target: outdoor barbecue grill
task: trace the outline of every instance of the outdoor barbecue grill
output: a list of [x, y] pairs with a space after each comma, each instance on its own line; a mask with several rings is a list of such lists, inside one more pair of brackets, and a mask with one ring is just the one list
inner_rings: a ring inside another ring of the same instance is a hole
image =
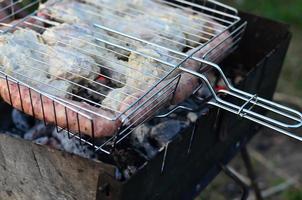
[[[201, 107], [197, 122], [180, 133], [178, 137], [169, 142], [154, 159], [144, 163], [138, 172], [129, 180], [122, 182], [114, 179], [116, 166], [97, 163], [98, 168], [104, 166], [98, 178], [96, 194], [86, 194], [81, 191], [73, 192], [80, 195], [81, 199], [97, 195], [97, 198], [121, 199], [134, 198], [141, 199], [147, 198], [151, 199], [181, 197], [189, 192], [192, 196], [201, 189], [190, 191], [203, 178], [202, 186], [209, 183], [211, 175], [206, 176], [210, 169], [214, 170], [217, 163], [226, 163], [249, 139], [259, 127], [253, 123], [240, 119], [235, 115], [224, 112], [225, 110], [257, 123], [273, 129], [296, 139], [301, 140], [299, 136], [292, 134], [288, 129], [298, 128], [301, 124], [301, 113], [236, 89], [231, 84], [222, 70], [227, 72], [233, 66], [241, 66], [248, 72], [240, 83], [238, 87], [253, 93], [257, 93], [269, 99], [272, 97], [289, 41], [290, 35], [286, 26], [246, 14], [237, 14], [236, 10], [215, 1], [206, 1], [194, 3], [179, 0], [166, 2], [167, 6], [179, 8], [186, 10], [192, 8], [206, 17], [220, 22], [220, 29], [200, 42], [195, 41], [200, 47], [186, 47], [190, 54], [138, 38], [133, 35], [115, 30], [97, 23], [93, 24], [96, 31], [100, 30], [111, 32], [110, 39], [95, 38], [98, 42], [111, 46], [111, 50], [119, 54], [130, 51], [138, 55], [152, 60], [165, 66], [168, 70], [158, 77], [156, 81], [145, 90], [137, 89], [141, 95], [122, 112], [111, 110], [116, 114], [112, 117], [103, 115], [62, 98], [56, 97], [25, 82], [33, 77], [23, 77], [21, 73], [12, 74], [1, 70], [2, 77], [7, 84], [7, 90], [10, 91], [10, 83], [16, 83], [20, 93], [20, 88], [26, 87], [30, 94], [34, 92], [39, 93], [44, 119], [50, 113], [44, 113], [43, 104], [44, 98], [52, 101], [54, 115], [56, 120], [56, 104], [64, 105], [67, 127], [60, 127], [57, 121], [55, 121], [58, 131], [78, 139], [85, 144], [92, 146], [95, 150], [105, 154], [116, 156], [115, 148], [126, 140], [136, 127], [152, 118], [162, 106], [173, 100], [181, 77], [185, 74], [190, 74], [201, 79], [199, 87], [193, 91], [194, 99], [200, 100]], [[2, 34], [7, 34], [13, 30], [24, 29], [24, 25], [33, 29], [44, 30], [58, 23], [38, 16], [39, 11], [48, 9], [51, 4], [44, 7], [13, 24], [3, 23]], [[90, 114], [111, 121], [121, 120], [122, 125], [115, 134], [99, 143], [94, 136], [94, 122]], [[84, 118], [89, 120], [92, 132], [90, 138], [84, 137], [80, 128], [76, 132], [69, 130], [68, 108], [76, 113], [77, 127], [80, 127], [80, 121]], [[160, 50], [164, 57], [169, 57], [170, 62], [166, 62], [167, 58], [157, 58], [135, 49], [135, 45], [147, 45]], [[216, 90], [206, 74], [213, 69], [220, 75], [225, 83], [225, 88], [221, 90]], [[175, 174], [179, 174], [188, 171], [194, 171], [197, 175], [187, 175], [178, 187], [176, 192], [171, 194], [169, 189], [176, 178]], [[266, 111], [271, 111], [298, 123], [291, 125], [265, 116]], [[98, 108], [104, 106], [100, 103], [76, 94], [69, 93], [76, 99]], [[210, 92], [210, 96], [203, 98], [196, 96], [202, 85], [206, 85]], [[200, 72], [196, 72], [184, 67], [189, 62], [197, 62], [200, 66]], [[166, 117], [174, 111], [180, 109], [193, 111], [191, 107], [177, 106], [171, 111], [156, 116]], [[77, 83], [73, 83], [85, 90], [89, 90], [99, 96], [107, 96]], [[262, 28], [268, 26], [276, 32], [275, 37], [270, 35], [267, 29]], [[118, 42], [123, 37], [127, 44], [123, 46]], [[37, 71], [42, 70], [34, 66], [27, 66], [32, 70]], [[12, 10], [12, 17], [17, 15], [19, 10]], [[27, 7], [37, 6], [40, 2], [34, 2]], [[203, 49], [202, 57], [194, 56]], [[156, 186], [160, 181], [165, 187]], [[14, 142], [7, 138], [2, 140], [8, 142]], [[176, 76], [169, 76], [179, 70]], [[217, 64], [222, 60], [221, 68]], [[270, 79], [263, 79], [269, 74]], [[125, 94], [127, 99], [132, 94]], [[33, 100], [30, 107], [34, 108]], [[140, 193], [138, 187], [143, 187]], [[92, 188], [97, 185], [89, 184]], [[270, 44], [265, 43], [270, 39]], [[95, 181], [98, 177], [91, 178]], [[22, 106], [22, 94], [20, 100]], [[6, 8], [12, 9], [12, 6]]]
[[[162, 65], [158, 76], [140, 71], [136, 72], [132, 65], [126, 66], [131, 72], [127, 74], [127, 80], [134, 79], [130, 74], [139, 73], [144, 77], [142, 81], [152, 79], [151, 83], [147, 82], [147, 87], [139, 88], [133, 84], [141, 80], [131, 80], [124, 83], [126, 87], [130, 87], [132, 92], [118, 91], [126, 99], [130, 97], [132, 101], [126, 102], [108, 95], [109, 100], [120, 103], [120, 110], [99, 102], [106, 94], [88, 87], [65, 77], [61, 77], [46, 70], [45, 66], [52, 67], [45, 61], [29, 55], [28, 59], [33, 60], [36, 64], [44, 65], [39, 68], [35, 66], [27, 66], [32, 73], [46, 73], [47, 75], [66, 82], [99, 97], [95, 100], [67, 91], [68, 95], [92, 106], [90, 107], [57, 96], [61, 89], [16, 70], [2, 70], [2, 77], [6, 81], [10, 104], [14, 106], [9, 82], [16, 82], [19, 94], [20, 104], [15, 106], [25, 112], [24, 107], [25, 101], [20, 88], [28, 88], [27, 96], [32, 96], [32, 90], [40, 94], [40, 107], [38, 111], [42, 111], [43, 120], [47, 121], [45, 116], [51, 113], [45, 113], [46, 106], [45, 99], [51, 100], [54, 118], [50, 120], [63, 130], [79, 134], [80, 140], [110, 155], [110, 150], [104, 148], [112, 140], [116, 144], [123, 140], [136, 126], [149, 118], [168, 101], [174, 101], [174, 96], [183, 77], [188, 73], [201, 79], [203, 85], [206, 85], [212, 94], [212, 98], [208, 103], [253, 121], [300, 140], [302, 138], [289, 132], [288, 129], [301, 127], [301, 113], [261, 98], [256, 95], [249, 94], [233, 87], [224, 74], [222, 70], [216, 63], [237, 48], [246, 24], [241, 22], [236, 10], [214, 1], [205, 1], [203, 5], [183, 1], [171, 2], [164, 2], [160, 1], [167, 12], [173, 12], [171, 5], [184, 11], [193, 8], [198, 15], [198, 20], [205, 22], [201, 30], [205, 35], [200, 38], [189, 31], [185, 23], [176, 28], [182, 29], [187, 34], [196, 36], [194, 43], [200, 45], [194, 48], [187, 43], [183, 44], [186, 48], [188, 53], [181, 52], [177, 49], [173, 49], [174, 45], [170, 44], [177, 41], [168, 41], [165, 45], [160, 44], [163, 40], [157, 43], [138, 38], [130, 31], [124, 33], [99, 24], [98, 21], [93, 22], [95, 36], [91, 39], [98, 41], [98, 45], [92, 44], [90, 40], [78, 39], [71, 35], [64, 36], [79, 42], [84, 42], [91, 46], [103, 49], [105, 44], [111, 46], [108, 50], [119, 56], [131, 58], [123, 55], [123, 51], [130, 52], [137, 57], [142, 57], [157, 65]], [[59, 24], [55, 21], [65, 20], [52, 16], [58, 11], [56, 6], [61, 1], [56, 1], [42, 5], [39, 9], [28, 16], [13, 24], [2, 24], [8, 27], [2, 30], [2, 35], [16, 29], [24, 29], [24, 24], [28, 28], [38, 28], [46, 32], [48, 28]], [[218, 71], [225, 84], [226, 89], [216, 91], [207, 76], [201, 74], [210, 69]], [[296, 124], [289, 124], [272, 119], [254, 111], [253, 107], [261, 107], [294, 121]], [[105, 87], [113, 91], [115, 89], [109, 86], [98, 82], [73, 71], [67, 71], [68, 75], [83, 79], [95, 84], [99, 87]], [[126, 21], [130, 14], [124, 12], [120, 17], [122, 11], [102, 5], [104, 10], [113, 9], [115, 15], [111, 19], [118, 20], [124, 17]], [[100, 145], [95, 145], [95, 135], [111, 135], [115, 135]], [[147, 46], [160, 52], [160, 58], [155, 56], [151, 53], [139, 50], [139, 46]], [[236, 104], [222, 99], [220, 95], [228, 95], [242, 100], [242, 104]], [[135, 12], [142, 13], [147, 16], [147, 20], [156, 20], [156, 16], [130, 6], [125, 10], [136, 9]], [[49, 52], [39, 49], [40, 44], [36, 47], [28, 47], [29, 50], [44, 56]], [[55, 43], [79, 50], [75, 44], [68, 44], [53, 37]], [[75, 8], [88, 15], [96, 18], [98, 14], [93, 10], [85, 10], [81, 8]], [[30, 102], [31, 109], [26, 112], [34, 116], [38, 113], [31, 97]], [[88, 131], [92, 137], [89, 141], [82, 139], [82, 131]], [[185, 66], [193, 64], [201, 66], [201, 71], [197, 72]], [[163, 30], [163, 33], [159, 33], [154, 37], [167, 37], [167, 31]], [[109, 113], [97, 111], [93, 106], [111, 111]], [[53, 21], [40, 17], [39, 13], [50, 16]], [[61, 115], [59, 112], [64, 112], [64, 122], [56, 117]], [[63, 52], [53, 48], [54, 56]], [[105, 121], [99, 128], [96, 123], [101, 120]], [[109, 32], [105, 37], [98, 29]], [[106, 55], [93, 55], [107, 60]], [[107, 123], [111, 123], [111, 129], [103, 126]], [[78, 71], [90, 69], [79, 66]], [[34, 85], [43, 85], [47, 90], [40, 88]], [[67, 11], [63, 16], [72, 18]], [[188, 16], [184, 15], [184, 22], [189, 20]], [[40, 3], [37, 1], [30, 4], [29, 6]], [[175, 75], [177, 69], [183, 72]], [[90, 72], [95, 74], [104, 75], [94, 71]], [[201, 50], [202, 56], [196, 56]], [[55, 92], [48, 92], [50, 87]], [[13, 10], [12, 15], [19, 12]], [[93, 37], [87, 33], [87, 38]], [[75, 113], [76, 117], [69, 117]], [[170, 13], [171, 17], [177, 17]]]

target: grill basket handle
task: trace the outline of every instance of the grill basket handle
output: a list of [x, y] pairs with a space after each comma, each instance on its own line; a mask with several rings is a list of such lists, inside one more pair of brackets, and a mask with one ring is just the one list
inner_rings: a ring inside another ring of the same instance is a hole
[[[210, 66], [217, 70], [225, 83], [227, 89], [215, 91], [207, 77], [203, 74], [191, 70], [183, 67], [180, 67], [181, 70], [185, 72], [193, 75], [199, 77], [202, 81], [207, 86], [211, 93], [213, 97], [208, 103], [209, 104], [220, 108], [235, 114], [264, 126], [270, 128], [290, 137], [302, 142], [302, 137], [292, 133], [293, 130], [302, 127], [302, 113], [298, 111], [282, 105], [243, 91], [233, 87], [226, 77], [221, 68], [217, 65], [213, 63], [193, 57], [194, 60], [202, 62], [205, 64]], [[258, 112], [251, 110], [255, 107], [259, 107], [266, 110], [266, 111], [270, 111], [289, 120], [296, 122], [292, 124], [284, 122], [266, 116]], [[219, 95], [224, 94], [243, 100], [241, 101], [245, 102], [241, 105], [237, 105], [228, 101], [221, 99]]]

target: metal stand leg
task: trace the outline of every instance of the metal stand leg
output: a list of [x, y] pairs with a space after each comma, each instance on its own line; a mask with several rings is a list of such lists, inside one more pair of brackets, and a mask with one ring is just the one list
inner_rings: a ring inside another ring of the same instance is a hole
[[251, 186], [253, 189], [255, 193], [256, 199], [259, 200], [263, 200], [263, 198], [257, 182], [256, 179], [255, 173], [251, 162], [250, 156], [248, 152], [248, 151], [244, 145], [241, 150], [241, 156], [247, 171], [248, 176], [251, 182]]
[[248, 198], [249, 192], [249, 186], [247, 185], [235, 174], [226, 166], [222, 165], [220, 165], [220, 166], [225, 174], [228, 176], [238, 184], [241, 188], [243, 193], [241, 199], [242, 200], [246, 200]]

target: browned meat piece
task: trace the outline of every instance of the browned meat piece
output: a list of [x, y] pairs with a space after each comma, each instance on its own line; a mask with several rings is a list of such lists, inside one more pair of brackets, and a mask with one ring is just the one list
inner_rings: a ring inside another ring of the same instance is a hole
[[[161, 104], [166, 104], [169, 99], [163, 99], [164, 94], [172, 93], [173, 87], [164, 87], [169, 83], [170, 79], [162, 82], [157, 86], [147, 95], [139, 101], [129, 110], [127, 105], [132, 105], [137, 100], [130, 96], [126, 98], [120, 106], [119, 109], [120, 112], [125, 112], [126, 117], [131, 114], [129, 121], [137, 125], [143, 121], [147, 117], [154, 114], [157, 110], [153, 108], [162, 101], [164, 102]], [[174, 94], [174, 99], [172, 100], [172, 104], [178, 104], [182, 102], [186, 99], [191, 96], [195, 89], [199, 86], [200, 82], [198, 77], [182, 71], [178, 86]], [[229, 33], [226, 32], [214, 40], [206, 46], [194, 54], [194, 57], [201, 58], [213, 47], [220, 44], [221, 41], [229, 37]], [[220, 61], [227, 53], [228, 48], [232, 43], [232, 39], [227, 39], [220, 48], [218, 48], [209, 54], [208, 60], [212, 60], [217, 59], [217, 54]], [[191, 59], [184, 63], [184, 67], [193, 71], [199, 71], [202, 64]], [[138, 92], [132, 95], [138, 98], [145, 94], [142, 92]], [[144, 104], [145, 101], [150, 98], [152, 96], [152, 100], [157, 99], [151, 103]], [[195, 49], [190, 50], [194, 51]], [[131, 113], [134, 112], [134, 114]]]
[[[31, 99], [30, 94], [28, 87], [20, 86], [21, 95], [22, 99], [22, 103], [21, 103], [19, 91], [17, 83], [9, 82], [9, 92], [7, 85], [6, 80], [0, 78], [0, 94], [4, 101], [11, 104], [10, 98], [12, 101], [12, 106], [19, 110], [20, 110], [29, 115], [35, 116], [38, 119], [43, 120], [43, 113], [42, 106], [40, 98], [40, 94], [34, 91], [31, 92]], [[69, 127], [70, 131], [79, 132], [78, 128], [77, 117], [77, 113], [73, 110], [79, 110], [79, 108], [71, 109], [67, 108], [65, 114], [65, 106], [59, 103], [54, 103], [56, 112], [56, 116], [54, 113], [53, 101], [46, 97], [42, 97], [42, 99], [46, 122], [54, 124], [57, 120], [57, 125], [65, 128]], [[92, 120], [94, 124], [93, 129], [90, 120], [89, 120], [83, 116], [79, 115], [79, 119], [80, 131], [84, 134], [90, 135], [94, 132], [95, 137], [101, 137], [110, 136], [116, 133], [121, 124], [120, 120], [111, 121], [84, 111], [80, 110], [81, 112], [89, 116]], [[98, 108], [92, 107], [89, 105], [83, 103], [75, 102], [68, 100], [69, 102], [77, 104], [85, 109], [94, 110], [95, 112], [114, 118], [114, 113]], [[67, 124], [66, 115], [68, 116], [68, 122]]]

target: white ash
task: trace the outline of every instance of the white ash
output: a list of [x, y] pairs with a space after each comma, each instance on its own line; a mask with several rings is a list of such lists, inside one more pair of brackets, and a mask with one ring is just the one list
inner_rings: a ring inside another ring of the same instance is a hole
[[139, 149], [141, 149], [143, 150], [142, 154], [147, 156], [147, 158], [153, 158], [158, 152], [159, 151], [155, 147], [150, 144], [149, 140], [151, 128], [145, 124], [142, 124], [134, 130], [132, 135], [131, 136], [131, 142], [133, 146]]
[[187, 121], [183, 121], [171, 119], [166, 119], [154, 126], [145, 124], [143, 124], [136, 128], [131, 135], [131, 142], [134, 147], [138, 148], [139, 151], [143, 154], [149, 159], [154, 158], [161, 148], [162, 148], [169, 142], [179, 134], [183, 128], [184, 128], [188, 125]]
[[[202, 115], [209, 112], [209, 108], [200, 105], [200, 101], [196, 101], [194, 98], [190, 98], [181, 104], [183, 107], [188, 107], [194, 110], [194, 112], [190, 112], [179, 109], [165, 118], [153, 119], [148, 122], [141, 125], [136, 128], [131, 135], [131, 141], [132, 145], [146, 157], [150, 159], [154, 158], [158, 152], [176, 137], [180, 134], [182, 130], [197, 122], [198, 117]], [[170, 106], [162, 112], [165, 113], [174, 108]], [[209, 93], [203, 95], [206, 97]]]
[[187, 115], [187, 117], [191, 123], [195, 123], [197, 121], [198, 117], [198, 115], [197, 114], [193, 112], [189, 112]]
[[15, 123], [16, 128], [21, 130], [26, 131], [30, 129], [32, 125], [32, 121], [31, 117], [28, 116], [21, 112], [21, 111], [14, 109], [12, 112], [12, 118], [14, 125]]
[[13, 131], [2, 131], [1, 129], [1, 133], [6, 134], [4, 135], [8, 135], [15, 138], [22, 138], [22, 136], [21, 135], [16, 133]]
[[49, 138], [45, 136], [43, 137], [41, 137], [33, 141], [36, 143], [42, 145], [47, 145], [47, 144], [49, 140]]
[[127, 180], [131, 178], [133, 174], [134, 175], [137, 171], [139, 169], [135, 166], [127, 166], [127, 169], [123, 170], [123, 177]]
[[150, 137], [154, 139], [158, 142], [159, 147], [161, 148], [163, 147], [179, 134], [184, 127], [186, 127], [186, 123], [178, 120], [167, 120], [169, 121], [165, 121], [153, 127], [152, 128], [150, 132]]
[[53, 148], [60, 149], [65, 151], [71, 153], [87, 158], [94, 159], [96, 156], [93, 151], [89, 149], [87, 145], [81, 145], [78, 139], [75, 138], [69, 139], [67, 134], [63, 133], [58, 133], [56, 129], [55, 129], [53, 125], [45, 125], [43, 121], [35, 120], [32, 117], [28, 116], [20, 111], [14, 109], [11, 114], [12, 120], [14, 124], [19, 131], [17, 133], [22, 132], [22, 134], [12, 133], [7, 132], [7, 134], [21, 137], [27, 140], [33, 141], [33, 142], [41, 145], [45, 145], [49, 146]]
[[73, 137], [74, 138], [69, 138], [68, 135], [62, 132], [60, 133], [59, 134], [55, 128], [53, 132], [52, 131], [52, 136], [58, 140], [60, 144], [62, 149], [70, 153], [72, 153], [86, 158], [93, 159], [95, 158], [95, 153], [91, 150], [86, 145], [82, 144], [79, 143], [81, 142], [77, 139]]
[[53, 128], [53, 126], [45, 126], [44, 122], [39, 121], [30, 129], [24, 134], [24, 139], [29, 140], [34, 140], [38, 139], [42, 137], [47, 137], [51, 136]]

